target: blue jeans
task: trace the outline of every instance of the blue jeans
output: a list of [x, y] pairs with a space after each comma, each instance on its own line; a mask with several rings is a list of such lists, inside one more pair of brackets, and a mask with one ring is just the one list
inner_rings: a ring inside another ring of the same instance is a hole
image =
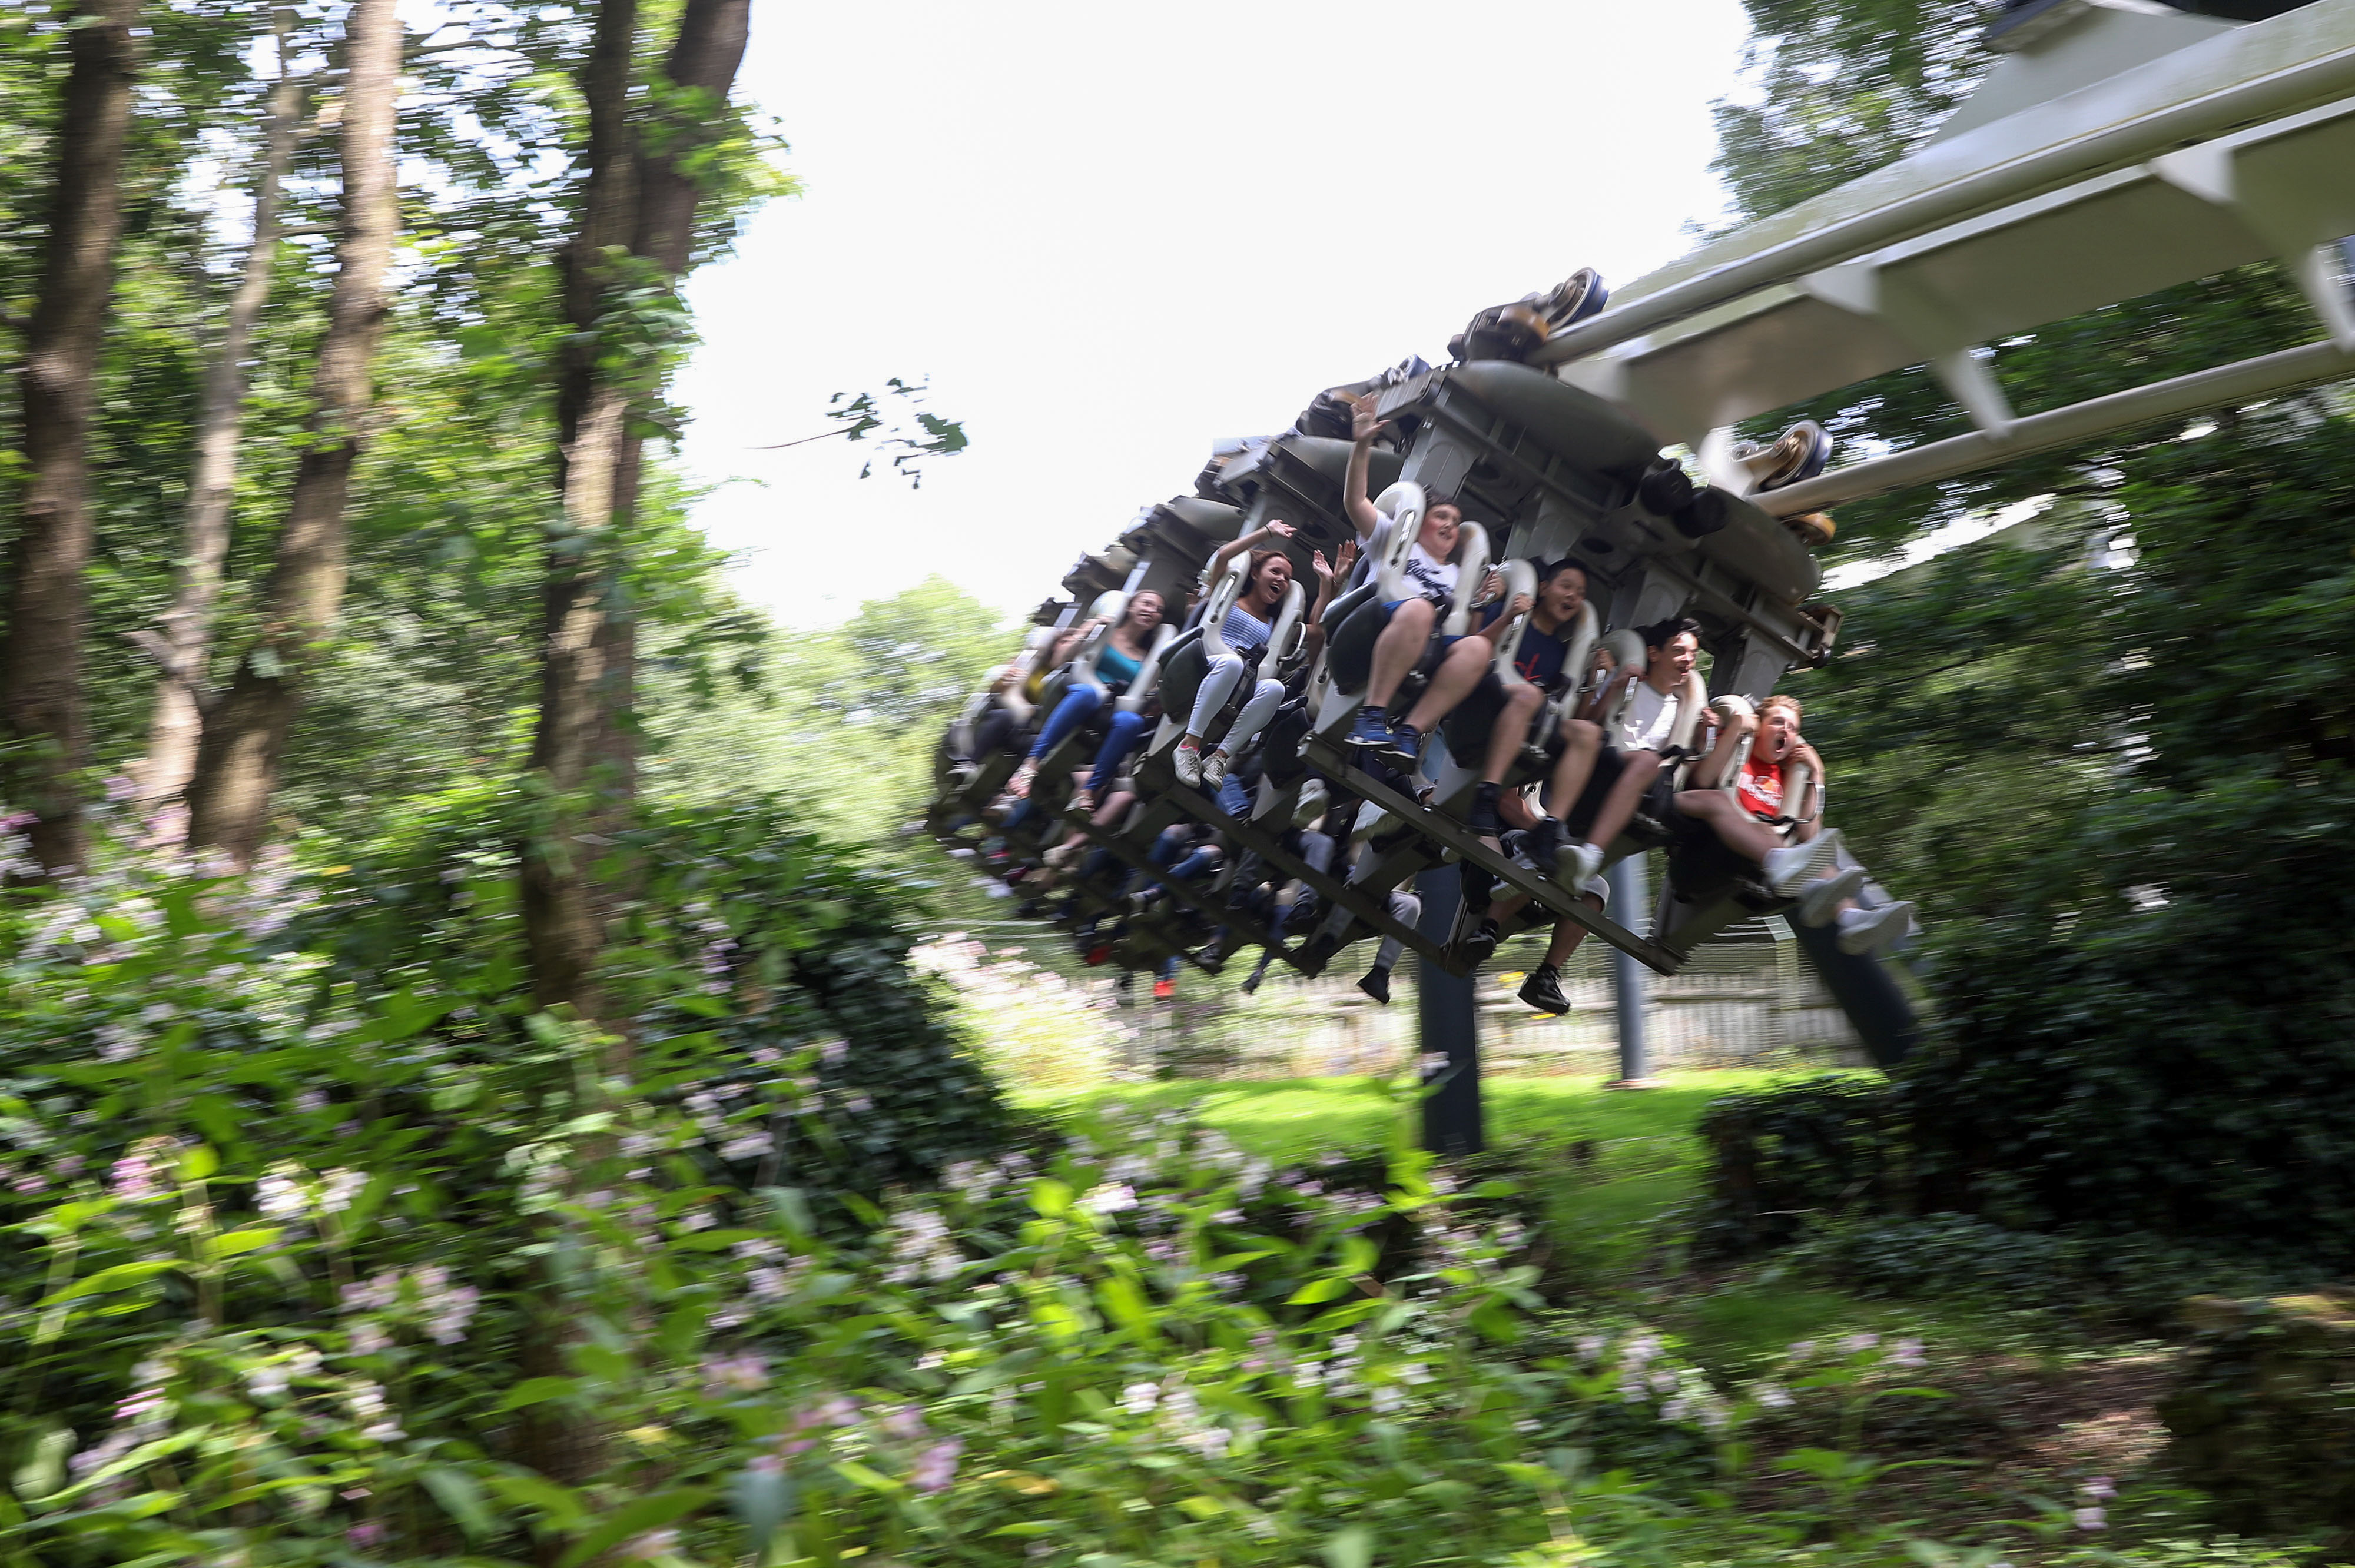
[[1102, 688], [1081, 682], [1072, 685], [1060, 701], [1043, 727], [1028, 756], [1032, 761], [1039, 760], [1060, 741], [1089, 720], [1103, 704], [1105, 694]]
[[1116, 710], [1109, 721], [1106, 736], [1099, 752], [1086, 788], [1100, 799], [1140, 739], [1147, 722], [1142, 714]]

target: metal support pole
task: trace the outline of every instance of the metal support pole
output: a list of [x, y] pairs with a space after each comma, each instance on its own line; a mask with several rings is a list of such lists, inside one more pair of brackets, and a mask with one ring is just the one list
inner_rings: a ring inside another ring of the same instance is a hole
[[[1614, 951], [1612, 957], [1619, 1054], [1620, 1083], [1640, 1083], [1647, 1075], [1647, 1056], [1645, 1033], [1646, 967], [1626, 952]], [[1636, 853], [1621, 860], [1609, 868], [1610, 915], [1632, 930], [1649, 926], [1649, 898], [1643, 854]]]
[[[1476, 977], [1450, 975], [1435, 964], [1418, 957], [1416, 971], [1423, 1084], [1440, 1081], [1423, 1099], [1423, 1146], [1443, 1157], [1478, 1153], [1485, 1148], [1476, 1020]], [[1416, 879], [1423, 906], [1418, 927], [1425, 937], [1443, 944], [1448, 938], [1461, 894], [1459, 869], [1452, 864], [1425, 870]], [[1444, 1065], [1433, 1060], [1444, 1056]]]

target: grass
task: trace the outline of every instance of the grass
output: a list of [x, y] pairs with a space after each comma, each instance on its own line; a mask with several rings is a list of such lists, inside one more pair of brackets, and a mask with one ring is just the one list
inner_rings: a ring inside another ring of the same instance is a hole
[[[1492, 1147], [1560, 1150], [1560, 1160], [1534, 1161], [1561, 1173], [1548, 1202], [1568, 1272], [1588, 1288], [1605, 1288], [1633, 1272], [1652, 1246], [1663, 1221], [1694, 1198], [1705, 1162], [1698, 1126], [1708, 1103], [1726, 1094], [1764, 1086], [1792, 1075], [1756, 1069], [1668, 1074], [1644, 1090], [1612, 1090], [1601, 1075], [1492, 1079], [1483, 1084], [1487, 1137]], [[1258, 1082], [1175, 1082], [1098, 1091], [1060, 1102], [1066, 1111], [1081, 1113], [1118, 1103], [1136, 1111], [1184, 1107], [1252, 1153], [1284, 1163], [1300, 1163], [1327, 1153], [1362, 1154], [1384, 1147], [1394, 1103], [1379, 1081], [1359, 1076]]]
[[[1791, 1274], [1773, 1262], [1702, 1277], [1662, 1260], [1679, 1242], [1707, 1166], [1698, 1125], [1711, 1100], [1803, 1075], [1788, 1071], [1726, 1069], [1667, 1074], [1644, 1091], [1610, 1090], [1603, 1075], [1490, 1079], [1483, 1086], [1490, 1146], [1540, 1153], [1530, 1163], [1547, 1174], [1550, 1231], [1561, 1251], [1552, 1271], [1584, 1293], [1620, 1299], [1680, 1336], [1696, 1359], [1720, 1375], [1752, 1376], [1796, 1340], [1870, 1331], [1978, 1350], [2018, 1345], [2019, 1325], [1954, 1305], [1866, 1299]], [[1301, 1164], [1329, 1153], [1362, 1154], [1383, 1148], [1393, 1104], [1378, 1081], [1359, 1076], [1262, 1081], [1179, 1081], [1121, 1086], [1030, 1103], [1084, 1119], [1091, 1111], [1116, 1105], [1136, 1111], [1183, 1108], [1248, 1151], [1284, 1164]]]
[[[1374, 1080], [1361, 1077], [1320, 1077], [1261, 1082], [1178, 1081], [1099, 1090], [1053, 1102], [1056, 1107], [1082, 1112], [1115, 1103], [1141, 1110], [1184, 1107], [1252, 1153], [1291, 1164], [1331, 1152], [1359, 1154], [1383, 1148], [1391, 1106]], [[1653, 1139], [1697, 1151], [1693, 1131], [1707, 1103], [1723, 1095], [1764, 1086], [1792, 1075], [1762, 1071], [1725, 1070], [1666, 1075], [1659, 1087], [1638, 1091], [1609, 1091], [1601, 1076], [1490, 1079], [1482, 1086], [1491, 1144], [1593, 1140], [1599, 1145]]]

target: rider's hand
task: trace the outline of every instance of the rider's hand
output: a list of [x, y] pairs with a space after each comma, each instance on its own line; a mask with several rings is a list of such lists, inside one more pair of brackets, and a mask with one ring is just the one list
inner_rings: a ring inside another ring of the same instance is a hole
[[1508, 620], [1525, 614], [1533, 608], [1534, 600], [1530, 594], [1516, 594], [1507, 608], [1504, 617]]
[[1296, 531], [1292, 525], [1279, 519], [1271, 521], [1264, 525], [1263, 533], [1286, 538], [1295, 537]]
[[1337, 575], [1348, 572], [1355, 564], [1359, 553], [1358, 541], [1354, 537], [1343, 542], [1335, 557], [1334, 568]]
[[1387, 427], [1377, 417], [1375, 410], [1378, 400], [1377, 394], [1369, 393], [1353, 401], [1352, 436], [1356, 442], [1362, 443], [1369, 441]]
[[1312, 553], [1312, 569], [1322, 582], [1329, 584], [1336, 574], [1336, 569], [1321, 550]]

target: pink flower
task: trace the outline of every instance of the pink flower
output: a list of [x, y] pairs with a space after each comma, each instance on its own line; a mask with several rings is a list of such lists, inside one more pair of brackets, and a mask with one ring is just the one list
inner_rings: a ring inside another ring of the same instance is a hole
[[919, 1492], [930, 1494], [944, 1490], [954, 1482], [958, 1459], [964, 1446], [961, 1440], [950, 1436], [926, 1449], [917, 1461], [910, 1478], [911, 1486]]

